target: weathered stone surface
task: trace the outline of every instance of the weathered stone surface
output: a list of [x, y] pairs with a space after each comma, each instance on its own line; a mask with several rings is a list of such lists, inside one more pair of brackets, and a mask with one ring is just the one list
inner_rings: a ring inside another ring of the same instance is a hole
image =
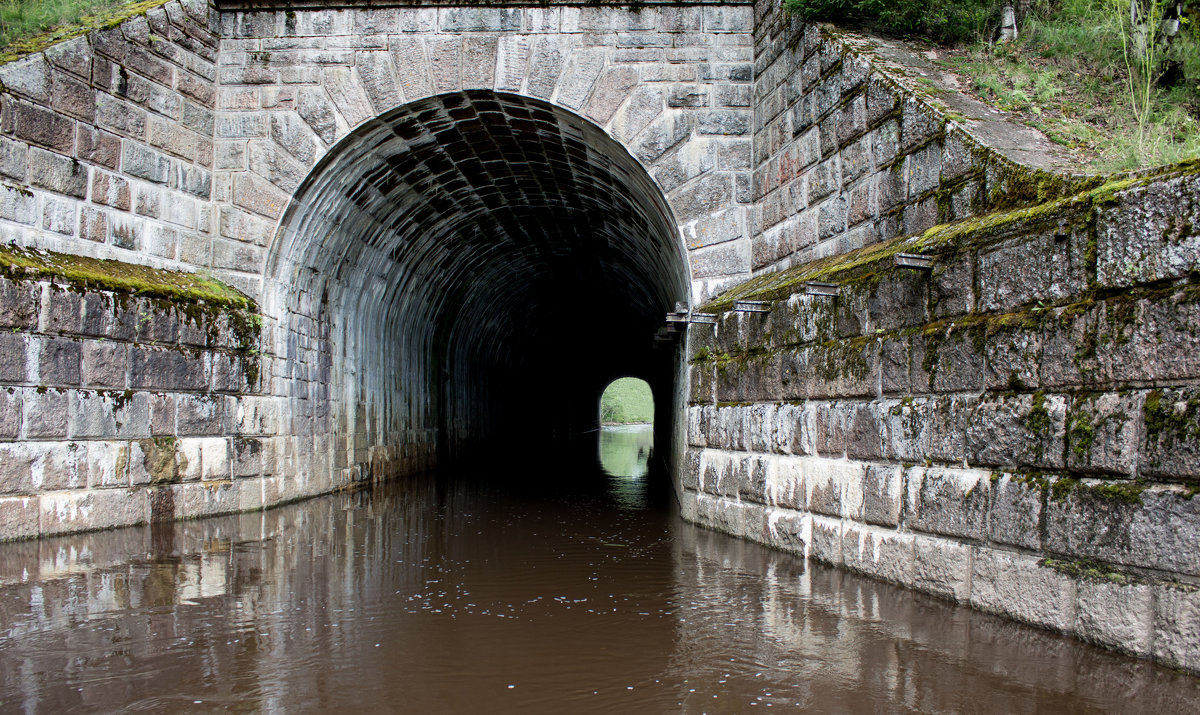
[[1127, 190], [1118, 195], [1116, 204], [1101, 212], [1096, 224], [1097, 278], [1105, 286], [1126, 287], [1138, 283], [1183, 276], [1200, 268], [1200, 235], [1184, 216], [1196, 214], [1195, 198], [1200, 189], [1200, 178], [1194, 175]]
[[1054, 569], [1039, 565], [1037, 557], [1007, 552], [981, 546], [974, 549], [970, 602], [973, 607], [1060, 632], [1070, 632], [1075, 626], [1075, 604], [1076, 584], [1074, 579]]
[[971, 547], [962, 543], [943, 538], [915, 535], [913, 539], [914, 563], [914, 576], [912, 584], [914, 588], [959, 601], [965, 601], [969, 598], [971, 579]]
[[[1141, 398], [1144, 425], [1141, 455], [1138, 461], [1140, 473], [1155, 477], [1194, 479], [1200, 476], [1200, 388], [1182, 388], [1171, 390], [1152, 390]], [[1127, 413], [1123, 409], [1136, 407], [1139, 400], [1135, 396], [1111, 415], [1108, 423], [1132, 422], [1136, 425], [1138, 412]], [[1129, 445], [1128, 441], [1112, 445], [1127, 453]], [[1130, 428], [1119, 433], [1123, 437], [1131, 437], [1134, 433]], [[1095, 430], [1093, 426], [1093, 446], [1096, 439]]]
[[905, 474], [906, 492], [903, 523], [909, 528], [930, 533], [980, 540], [985, 538], [991, 488], [989, 473], [975, 470], [912, 467]]
[[1154, 614], [1151, 656], [1169, 666], [1194, 671], [1200, 666], [1200, 590], [1193, 587], [1171, 584], [1163, 584], [1154, 587]]
[[1097, 578], [1083, 577], [1076, 582], [1076, 616], [1075, 631], [1080, 638], [1137, 655], [1142, 656], [1149, 654], [1153, 632], [1153, 588], [1147, 584], [1110, 581]]
[[1068, 482], [1052, 487], [1051, 497], [1046, 506], [1046, 550], [1076, 558], [1087, 558], [1112, 564], [1142, 567], [1189, 575], [1200, 575], [1200, 553], [1190, 546], [1200, 540], [1200, 503], [1175, 490], [1159, 487], [1143, 489], [1131, 484], [1084, 481], [1077, 485]]
[[845, 529], [843, 544], [844, 564], [846, 568], [883, 580], [907, 586], [913, 584], [915, 563], [914, 558], [914, 535], [889, 530], [850, 524]]
[[68, 157], [43, 150], [32, 146], [29, 154], [31, 184], [58, 193], [82, 199], [86, 194], [88, 178], [87, 167]]
[[1037, 551], [1041, 549], [1041, 514], [1046, 485], [1043, 479], [994, 474], [992, 478], [992, 500], [988, 522], [988, 537], [995, 542], [1017, 546]]
[[979, 404], [967, 430], [967, 438], [971, 461], [977, 464], [1004, 468], [1019, 467], [1061, 468], [1064, 464], [1064, 441], [1066, 417], [1066, 399], [1059, 395], [1046, 395], [1040, 392], [1032, 395], [1021, 395], [984, 400]]

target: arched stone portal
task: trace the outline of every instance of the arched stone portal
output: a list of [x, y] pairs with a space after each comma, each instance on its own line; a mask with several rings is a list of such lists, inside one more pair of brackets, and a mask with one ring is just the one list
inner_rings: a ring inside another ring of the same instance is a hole
[[[272, 245], [264, 277], [263, 308], [278, 324], [275, 352], [282, 370], [275, 389], [290, 398], [294, 434], [332, 434], [333, 468], [397, 471], [419, 467], [436, 456], [459, 458], [507, 444], [540, 450], [565, 444], [596, 427], [595, 397], [614, 376], [633, 374], [650, 381], [660, 404], [672, 404], [679, 361], [674, 349], [655, 348], [652, 336], [677, 301], [688, 301], [690, 275], [684, 247], [666, 199], [636, 160], [599, 127], [571, 112], [540, 100], [486, 90], [470, 90], [426, 98], [400, 107], [360, 126], [330, 151], [297, 190]], [[671, 433], [671, 420], [662, 420], [660, 435]]]

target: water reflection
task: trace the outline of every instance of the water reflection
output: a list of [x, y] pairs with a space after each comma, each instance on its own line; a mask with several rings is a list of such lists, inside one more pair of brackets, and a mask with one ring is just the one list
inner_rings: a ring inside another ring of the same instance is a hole
[[[560, 473], [537, 487], [515, 492], [430, 477], [369, 493], [329, 497], [259, 514], [0, 546], [0, 709], [29, 712], [158, 711], [286, 712], [331, 710], [433, 712], [745, 712], [757, 707], [818, 712], [1052, 711], [1057, 712], [1187, 712], [1200, 700], [1196, 679], [905, 591], [823, 568], [808, 568], [790, 556], [682, 524], [644, 492], [647, 480], [602, 479], [600, 488], [572, 490], [570, 484], [595, 482]], [[629, 494], [638, 482], [644, 497], [627, 509], [615, 494]]]
[[600, 432], [600, 460], [603, 471], [609, 476], [639, 479], [645, 477], [649, 470], [649, 460], [653, 444], [653, 427], [649, 424], [634, 424], [632, 425], [604, 425]]

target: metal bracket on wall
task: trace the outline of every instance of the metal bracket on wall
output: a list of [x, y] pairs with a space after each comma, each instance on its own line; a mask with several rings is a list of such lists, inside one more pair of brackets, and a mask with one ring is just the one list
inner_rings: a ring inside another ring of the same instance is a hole
[[733, 310], [741, 312], [762, 313], [770, 312], [770, 302], [766, 301], [738, 300], [734, 302]]
[[839, 293], [839, 287], [837, 284], [813, 281], [805, 282], [805, 293], [808, 295], [824, 297], [836, 297]]
[[893, 256], [893, 262], [896, 267], [927, 271], [932, 270], [933, 264], [933, 257], [916, 254], [898, 253]]

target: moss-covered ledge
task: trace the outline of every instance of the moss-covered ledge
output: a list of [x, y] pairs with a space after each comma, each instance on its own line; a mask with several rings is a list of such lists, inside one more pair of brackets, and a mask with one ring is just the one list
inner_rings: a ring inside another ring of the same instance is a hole
[[[803, 291], [806, 283], [812, 281], [849, 284], [873, 277], [884, 271], [895, 271], [892, 258], [901, 252], [933, 256], [935, 262], [965, 251], [976, 250], [1013, 234], [1051, 223], [1088, 228], [1094, 223], [1096, 208], [1112, 203], [1122, 193], [1177, 178], [1200, 175], [1200, 160], [1194, 159], [1134, 175], [1113, 175], [1097, 185], [1072, 195], [1047, 201], [1030, 207], [995, 212], [953, 223], [937, 225], [919, 234], [902, 236], [845, 253], [815, 260], [781, 271], [763, 274], [739, 284], [699, 308], [700, 312], [719, 313], [730, 311], [737, 300], [778, 301]], [[1094, 247], [1089, 260], [1095, 260]]]

